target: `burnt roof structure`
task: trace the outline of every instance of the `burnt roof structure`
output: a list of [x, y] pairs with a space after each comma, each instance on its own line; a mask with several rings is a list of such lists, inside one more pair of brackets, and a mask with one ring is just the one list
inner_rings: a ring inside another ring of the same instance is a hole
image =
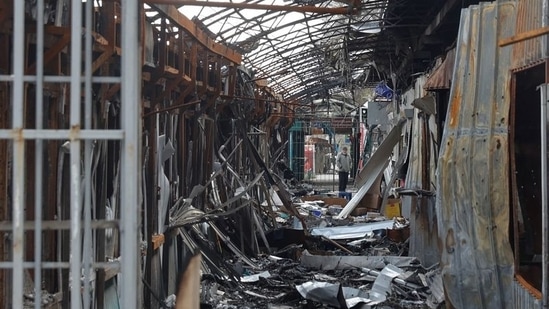
[[244, 65], [253, 71], [253, 78], [265, 78], [272, 89], [286, 100], [294, 100], [302, 104], [310, 104], [316, 99], [323, 99], [335, 94], [373, 86], [383, 80], [397, 89], [406, 87], [414, 73], [422, 72], [431, 65], [435, 56], [442, 54], [456, 36], [461, 8], [478, 1], [402, 0], [372, 0], [350, 1], [320, 0], [273, 0], [267, 1], [247, 0], [239, 2], [187, 1], [157, 0], [153, 2], [171, 3], [177, 5], [182, 13], [195, 21], [202, 30], [206, 30], [216, 42], [229, 46], [242, 53]]

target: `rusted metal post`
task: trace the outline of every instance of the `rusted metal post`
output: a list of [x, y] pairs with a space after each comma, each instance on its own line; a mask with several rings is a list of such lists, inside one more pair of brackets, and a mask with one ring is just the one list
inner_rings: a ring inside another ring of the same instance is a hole
[[12, 275], [12, 301], [11, 306], [14, 308], [23, 308], [24, 280], [24, 268], [23, 263], [25, 255], [24, 250], [24, 245], [25, 197], [25, 176], [24, 172], [25, 168], [25, 142], [21, 135], [21, 131], [24, 126], [24, 119], [23, 104], [21, 104], [24, 100], [24, 83], [23, 79], [24, 71], [24, 65], [25, 35], [25, 3], [21, 1], [15, 1], [14, 5], [13, 28], [13, 50], [21, 51], [13, 53], [13, 59], [12, 63], [13, 69], [12, 73], [14, 78], [12, 93], [12, 130], [18, 134], [13, 138], [12, 183], [12, 220], [13, 224], [11, 249], [13, 262]]

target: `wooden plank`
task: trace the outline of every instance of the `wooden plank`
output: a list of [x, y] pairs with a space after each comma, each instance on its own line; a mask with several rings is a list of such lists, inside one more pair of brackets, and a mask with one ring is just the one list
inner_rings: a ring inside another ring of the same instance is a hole
[[[70, 35], [69, 33], [65, 33], [53, 46], [44, 53], [44, 63], [47, 63], [51, 61], [56, 56], [67, 46], [70, 41]], [[26, 73], [24, 74], [30, 75], [35, 74], [36, 70], [36, 63], [31, 64], [28, 68], [27, 66]]]
[[189, 61], [190, 65], [190, 74], [191, 80], [195, 81], [197, 80], [197, 76], [196, 71], [197, 73], [198, 57], [198, 47], [196, 44], [192, 44], [190, 53], [190, 57]]
[[180, 75], [180, 70], [171, 66], [167, 65], [164, 68], [164, 72], [167, 74], [176, 76], [179, 75]]
[[179, 71], [183, 74], [186, 74], [185, 65], [185, 57], [186, 59], [185, 50], [185, 35], [184, 31], [180, 30], [179, 33], [179, 40], [177, 41], [178, 53], [178, 59], [179, 63], [178, 67]]
[[199, 53], [202, 59], [201, 64], [202, 62], [202, 69], [201, 67], [202, 75], [202, 79], [199, 81], [197, 76], [197, 83], [196, 83], [198, 90], [198, 95], [201, 96], [205, 93], [206, 93], [209, 79], [209, 69], [208, 71], [209, 62], [208, 60], [209, 56], [207, 52], [203, 53]]
[[[0, 34], [0, 54], [5, 55], [9, 55], [10, 53], [10, 36], [7, 34]], [[11, 72], [11, 57], [5, 56], [4, 57], [0, 57], [0, 69], [4, 72]]]
[[153, 106], [159, 103], [167, 96], [171, 95], [172, 91], [180, 85], [182, 84], [187, 86], [190, 85], [191, 81], [190, 77], [189, 77], [185, 75], [184, 76], [173, 79], [168, 82], [163, 92], [158, 96], [152, 100], [151, 99], [151, 103]]
[[116, 45], [116, 35], [115, 18], [114, 20], [115, 12], [115, 7], [116, 3], [114, 2], [106, 1], [102, 3], [103, 18], [105, 22], [101, 25], [104, 30], [103, 35], [110, 46], [113, 47]]
[[[196, 88], [191, 85], [187, 85], [182, 92], [181, 91], [179, 96], [172, 105], [173, 106], [175, 106], [186, 105], [185, 98]], [[189, 105], [193, 105], [197, 103], [191, 101]]]
[[164, 234], [154, 234], [156, 235], [152, 235], [152, 238], [153, 250], [156, 250], [165, 243], [165, 238]]
[[[45, 195], [46, 201], [43, 206], [44, 221], [55, 220], [56, 222], [57, 210], [57, 177], [60, 141], [52, 140], [45, 143], [45, 149], [47, 153], [46, 166], [47, 183], [44, 184]], [[53, 231], [44, 231], [44, 259], [48, 261], [52, 261], [56, 259], [57, 253], [57, 232]], [[48, 116], [46, 127], [56, 129], [60, 128], [59, 123], [59, 95], [55, 98], [51, 98], [49, 102], [44, 107]], [[59, 285], [57, 270], [50, 269], [45, 271], [43, 280], [46, 282], [46, 286], [54, 286]]]
[[166, 58], [167, 51], [167, 47], [166, 46], [168, 37], [167, 34], [167, 23], [166, 18], [162, 18], [161, 21], [160, 39], [160, 43], [156, 46], [158, 46], [158, 69], [156, 70], [164, 70], [165, 67], [167, 63]]
[[[24, 153], [25, 163], [23, 170], [23, 174], [25, 178], [25, 198], [24, 200], [25, 206], [24, 210], [25, 214], [25, 221], [30, 221], [35, 220], [35, 200], [44, 198], [41, 196], [35, 196], [35, 189], [37, 184], [41, 185], [43, 181], [43, 178], [37, 181], [35, 176], [36, 162], [35, 158], [38, 154], [42, 157], [43, 153], [36, 153], [36, 142], [31, 140], [26, 140]], [[24, 114], [24, 124], [26, 128], [30, 128], [35, 127], [36, 119], [36, 93], [34, 84], [28, 84], [24, 87], [25, 89], [23, 102]], [[33, 231], [25, 231], [25, 238], [24, 242], [25, 254], [25, 259], [29, 261], [35, 260], [35, 250], [41, 252], [42, 248], [36, 248], [35, 243], [35, 236]], [[30, 274], [31, 278], [34, 278], [34, 269], [29, 269], [28, 273]], [[26, 55], [29, 55], [28, 50]]]
[[[6, 21], [10, 19], [8, 18], [12, 15], [13, 9], [13, 1], [7, 1], [3, 0], [5, 1], [0, 1], [0, 26], [5, 29], [6, 28], [11, 27], [11, 24], [10, 26], [6, 25], [8, 24], [4, 25], [5, 20]], [[0, 307], [0, 308], [4, 308], [2, 307]]]
[[521, 275], [517, 274], [516, 273], [515, 278], [520, 285], [521, 285], [533, 295], [536, 299], [540, 300], [542, 299], [542, 295], [540, 291], [533, 286], [524, 278]]
[[196, 253], [188, 262], [185, 271], [182, 273], [177, 295], [177, 299], [175, 307], [177, 309], [191, 309], [200, 307], [200, 280], [201, 258], [201, 253]]
[[110, 59], [113, 53], [112, 49], [109, 48], [101, 54], [98, 58], [93, 61], [92, 66], [92, 74], [96, 71], [109, 59]]
[[107, 90], [103, 97], [104, 100], [109, 100], [113, 96], [120, 90], [121, 84], [117, 83], [119, 84], [115, 84]]
[[508, 38], [501, 39], [498, 43], [499, 46], [502, 47], [521, 42], [530, 39], [536, 38], [543, 35], [548, 34], [549, 34], [549, 26], [545, 26], [547, 27], [539, 28], [520, 33]]
[[[109, 165], [109, 142], [103, 141], [98, 144], [99, 148], [99, 156], [101, 164], [99, 164], [96, 170], [95, 183], [97, 192], [95, 194], [99, 205], [106, 205], [109, 197], [108, 186]], [[101, 309], [105, 308], [105, 290], [106, 270], [101, 268], [96, 270], [95, 294], [96, 292], [96, 308]], [[105, 230], [95, 229], [96, 245], [95, 259], [99, 262], [104, 262], [107, 254], [107, 242]], [[97, 220], [102, 220], [106, 218], [106, 207], [96, 207], [95, 211]], [[98, 119], [98, 128], [109, 128], [109, 117], [94, 117], [94, 118]], [[107, 64], [101, 68], [101, 73], [105, 74], [110, 71]], [[94, 109], [94, 112], [96, 116], [98, 115], [98, 111]]]

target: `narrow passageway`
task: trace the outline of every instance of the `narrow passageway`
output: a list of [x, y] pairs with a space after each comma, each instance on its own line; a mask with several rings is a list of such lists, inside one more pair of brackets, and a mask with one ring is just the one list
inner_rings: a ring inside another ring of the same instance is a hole
[[0, 0], [0, 239], [0, 308], [519, 308], [549, 307], [549, 243], [546, 119], [549, 0], [313, 0], [222, 0]]

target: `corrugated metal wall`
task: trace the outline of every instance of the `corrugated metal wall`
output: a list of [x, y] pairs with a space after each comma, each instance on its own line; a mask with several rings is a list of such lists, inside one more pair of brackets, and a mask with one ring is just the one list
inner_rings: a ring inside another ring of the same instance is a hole
[[[539, 28], [542, 26], [542, 0], [519, 0], [517, 6], [516, 34]], [[538, 62], [542, 59], [541, 48], [541, 43], [542, 37], [538, 37], [536, 38], [517, 43], [513, 45], [512, 69], [519, 69], [523, 67], [529, 66]]]
[[541, 300], [538, 299], [533, 295], [522, 285], [517, 280], [513, 280], [513, 298], [514, 304], [513, 308], [541, 308]]
[[418, 258], [424, 267], [430, 267], [440, 262], [440, 253], [438, 247], [437, 220], [436, 213], [435, 196], [406, 196], [406, 199], [410, 201], [411, 205], [410, 226], [411, 233], [409, 243], [409, 256], [413, 256]]
[[515, 34], [516, 3], [512, 2], [497, 3], [482, 3], [462, 11], [450, 101], [440, 153], [438, 169], [437, 210], [439, 234], [442, 247], [441, 262], [444, 283], [450, 305], [457, 308], [512, 308], [513, 294], [513, 255], [510, 247], [508, 229], [509, 223], [508, 118], [510, 103], [509, 94], [511, 55], [511, 47], [499, 48], [497, 43], [499, 39], [509, 37]]

